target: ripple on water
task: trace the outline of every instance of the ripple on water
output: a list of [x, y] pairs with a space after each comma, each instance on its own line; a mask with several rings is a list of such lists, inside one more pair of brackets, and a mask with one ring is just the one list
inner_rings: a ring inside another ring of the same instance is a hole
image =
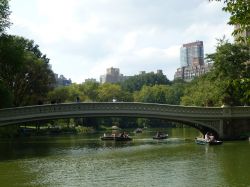
[[[121, 143], [93, 141], [88, 144], [81, 142], [71, 145], [63, 146], [56, 144], [51, 147], [45, 155], [41, 156], [33, 155], [4, 163], [5, 167], [0, 166], [2, 168], [14, 167], [12, 165], [18, 164], [20, 171], [11, 171], [15, 180], [20, 182], [21, 186], [92, 186], [96, 187], [101, 186], [161, 186], [195, 186], [222, 186], [227, 183], [225, 181], [225, 167], [234, 167], [229, 162], [225, 162], [226, 157], [235, 161], [240, 162], [241, 160], [234, 159], [233, 153], [232, 158], [226, 153], [231, 153], [231, 144], [220, 147], [209, 147], [196, 145], [192, 142], [180, 139], [169, 139], [165, 141], [137, 140], [126, 143]], [[239, 149], [236, 151], [245, 150], [244, 154], [240, 156], [246, 160], [250, 156], [248, 151], [249, 145], [244, 144], [242, 148], [239, 146], [233, 147]], [[235, 184], [239, 181], [235, 177], [238, 173], [230, 174], [231, 178], [231, 183]], [[243, 180], [242, 184], [247, 184], [247, 179], [239, 178]], [[24, 175], [27, 182], [21, 181]]]

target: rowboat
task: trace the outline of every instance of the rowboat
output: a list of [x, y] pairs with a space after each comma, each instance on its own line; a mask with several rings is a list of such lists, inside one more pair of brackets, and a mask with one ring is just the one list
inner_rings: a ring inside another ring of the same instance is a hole
[[135, 129], [134, 133], [142, 133], [142, 129], [140, 128], [136, 128], [138, 129]]
[[126, 136], [122, 136], [108, 135], [103, 135], [105, 136], [101, 136], [100, 139], [102, 140], [106, 140], [121, 141], [130, 141], [133, 139], [127, 135]]
[[168, 136], [168, 134], [158, 133], [154, 136], [153, 135], [153, 139], [159, 139], [157, 140], [166, 139]]
[[224, 142], [222, 141], [216, 140], [212, 141], [208, 141], [203, 138], [195, 138], [195, 142], [198, 144], [203, 145], [220, 145]]

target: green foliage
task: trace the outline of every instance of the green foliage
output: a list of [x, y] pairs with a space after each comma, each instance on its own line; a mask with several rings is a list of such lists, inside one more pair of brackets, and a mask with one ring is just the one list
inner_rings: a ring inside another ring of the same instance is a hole
[[220, 88], [222, 96], [222, 103], [229, 105], [243, 105], [247, 103], [248, 97], [249, 88], [245, 85], [249, 81], [247, 81], [250, 76], [250, 72], [247, 66], [246, 62], [250, 59], [250, 55], [249, 50], [247, 45], [237, 44], [233, 44], [226, 42], [221, 42], [218, 46], [215, 54], [208, 55], [208, 59], [214, 62], [214, 68], [211, 74], [211, 81], [219, 81], [224, 84]]
[[129, 78], [123, 82], [121, 84], [122, 88], [127, 91], [131, 92], [138, 91], [144, 86], [147, 85], [145, 86], [161, 85], [159, 84], [165, 85], [170, 84], [170, 82], [165, 75], [164, 75], [160, 73], [146, 73], [144, 74], [136, 75]]
[[7, 35], [0, 35], [0, 79], [6, 87], [12, 94], [14, 98], [14, 105], [17, 106], [37, 104], [45, 99], [47, 93], [52, 87], [55, 81], [53, 72], [49, 65], [49, 59], [45, 58], [47, 57], [41, 53], [37, 45], [35, 45], [33, 41], [28, 40], [22, 37]]
[[171, 85], [160, 85], [148, 86], [144, 85], [140, 91], [134, 92], [134, 101], [141, 102], [155, 103], [172, 104], [180, 104], [180, 97], [183, 95], [184, 91], [184, 84], [178, 83]]
[[[223, 10], [230, 13], [231, 15], [230, 19], [229, 24], [234, 25], [238, 25], [241, 27], [236, 27], [238, 28], [234, 30], [233, 35], [236, 36], [246, 31], [250, 31], [250, 1], [248, 0], [223, 0], [225, 7], [223, 7]], [[250, 38], [249, 36], [246, 40], [249, 46], [250, 44]], [[244, 38], [240, 37], [242, 38], [238, 38], [239, 41], [244, 41]], [[220, 0], [214, 0], [217, 1], [222, 1]], [[209, 0], [211, 1], [213, 0]]]
[[48, 100], [55, 102], [70, 102], [75, 101], [75, 97], [79, 97], [81, 102], [97, 101], [98, 102], [111, 102], [114, 100], [118, 102], [129, 102], [133, 101], [144, 102], [164, 103], [173, 104], [180, 104], [180, 98], [184, 93], [185, 83], [179, 82], [174, 83], [172, 86], [168, 85], [160, 85], [148, 86], [144, 85], [140, 91], [136, 91], [132, 93], [122, 89], [122, 88], [119, 84], [115, 84], [107, 83], [101, 85], [98, 83], [88, 82], [81, 84], [73, 84], [69, 86], [65, 87], [60, 87], [56, 88], [48, 94]]
[[168, 92], [166, 94], [166, 103], [169, 104], [176, 105], [180, 105], [181, 99], [181, 98], [184, 94], [184, 92], [186, 88], [186, 83], [180, 82], [177, 81], [176, 83], [172, 84], [169, 88]]
[[[232, 1], [227, 1], [226, 4], [227, 6], [222, 9], [230, 13], [231, 15], [230, 19], [229, 24], [234, 25], [240, 25], [240, 27], [234, 30], [233, 35], [237, 35], [242, 33], [246, 31], [250, 31], [250, 1], [248, 0], [230, 0]], [[247, 43], [250, 44], [250, 37], [247, 38]], [[244, 39], [243, 38], [239, 38], [240, 41], [244, 41]]]
[[97, 98], [98, 94], [97, 90], [98, 92], [99, 83], [95, 82], [86, 82], [84, 83], [80, 85], [79, 84], [79, 88], [80, 92], [81, 92], [87, 97], [86, 100], [89, 101], [95, 101]]
[[83, 92], [80, 91], [80, 85], [76, 84], [71, 84], [71, 85], [66, 87], [68, 91], [68, 98], [65, 100], [68, 102], [77, 102], [77, 98], [79, 98], [79, 101], [85, 101], [86, 99], [86, 97]]
[[5, 83], [7, 87], [11, 88], [12, 86], [13, 85], [11, 80], [13, 79], [14, 75], [18, 73], [20, 70], [24, 60], [24, 56], [25, 50], [15, 38], [15, 37], [8, 35], [1, 35], [0, 38], [0, 80], [1, 80]]
[[249, 104], [249, 89], [250, 91], [249, 82], [250, 72], [246, 64], [247, 60], [250, 59], [250, 54], [246, 45], [238, 44], [233, 44], [226, 42], [228, 41], [221, 40], [218, 45], [215, 53], [207, 56], [208, 60], [214, 62], [214, 65], [212, 71], [206, 75], [198, 78], [192, 81], [187, 87], [185, 91], [184, 95], [181, 99], [181, 104], [185, 105], [204, 106], [222, 106], [223, 104], [230, 105], [244, 105]]
[[23, 105], [27, 105], [38, 104], [39, 101], [41, 101], [45, 100], [48, 91], [50, 91], [52, 87], [52, 85], [54, 81], [54, 75], [52, 71], [48, 66], [42, 59], [39, 59], [32, 54], [27, 54], [24, 65], [22, 66], [21, 71], [19, 71], [16, 75], [15, 80], [14, 78], [15, 85], [13, 86], [15, 99], [15, 104], [16, 106]]
[[131, 101], [133, 100], [132, 95], [128, 92], [122, 90], [120, 85], [108, 83], [106, 83], [101, 85], [100, 85], [98, 89], [97, 101], [104, 102], [112, 102], [113, 100], [114, 99], [119, 102], [126, 101]]
[[212, 81], [209, 76], [205, 76], [196, 79], [189, 83], [185, 90], [184, 95], [181, 99], [181, 103], [182, 105], [193, 106], [221, 106], [222, 104], [222, 99], [221, 97], [223, 90], [222, 90], [224, 82], [216, 81]]
[[242, 105], [250, 105], [250, 78], [243, 78], [239, 79], [236, 79], [232, 81], [233, 95], [233, 97], [235, 101], [236, 104], [236, 102]]
[[52, 90], [53, 91], [48, 92], [48, 100], [52, 103], [64, 103], [69, 97], [69, 91], [68, 87], [58, 87]]
[[10, 24], [9, 17], [10, 13], [11, 13], [9, 9], [9, 0], [0, 0], [0, 34], [2, 34], [5, 30], [5, 29], [9, 27], [11, 23]]
[[1, 80], [0, 83], [0, 108], [4, 108], [13, 106], [12, 105], [12, 102], [13, 98], [11, 94], [7, 88], [1, 83]]
[[248, 47], [246, 45], [238, 44], [232, 44], [225, 41], [221, 41], [218, 45], [215, 53], [207, 55], [207, 59], [210, 61], [214, 62], [214, 70], [213, 72], [215, 77], [221, 79], [230, 79], [228, 80], [236, 79], [241, 77], [245, 77], [248, 73], [249, 76], [249, 72], [246, 71], [246, 64], [244, 63], [250, 59], [250, 55]]
[[169, 90], [169, 86], [164, 85], [160, 85], [148, 86], [144, 85], [140, 91], [134, 93], [134, 100], [138, 102], [156, 103], [166, 103], [166, 94]]

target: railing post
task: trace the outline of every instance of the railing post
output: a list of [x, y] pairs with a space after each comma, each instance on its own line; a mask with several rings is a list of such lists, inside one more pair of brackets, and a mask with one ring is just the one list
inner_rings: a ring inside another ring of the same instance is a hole
[[227, 117], [225, 118], [231, 118], [232, 116], [232, 107], [227, 105], [222, 105], [223, 113], [223, 118]]

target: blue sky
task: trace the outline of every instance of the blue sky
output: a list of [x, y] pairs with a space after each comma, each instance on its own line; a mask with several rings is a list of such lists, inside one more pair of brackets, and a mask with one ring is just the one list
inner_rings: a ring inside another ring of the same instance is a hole
[[228, 39], [232, 40], [231, 33], [234, 27], [227, 25], [229, 15], [221, 10], [223, 4], [216, 2], [209, 3], [208, 0], [95, 0], [11, 0], [10, 3], [12, 25], [8, 33], [22, 36], [26, 38], [34, 40], [40, 47], [41, 51], [49, 57], [52, 68], [55, 73], [62, 74], [74, 82], [81, 83], [87, 78], [95, 78], [99, 80], [100, 75], [105, 74], [106, 68], [113, 67], [120, 68], [120, 72], [125, 75], [134, 75], [139, 73], [139, 71], [156, 72], [157, 69], [162, 69], [169, 79], [172, 80], [175, 71], [180, 66], [179, 53], [182, 44], [199, 40], [203, 41], [205, 53], [211, 53], [215, 51], [216, 39], [221, 38], [225, 35]]

